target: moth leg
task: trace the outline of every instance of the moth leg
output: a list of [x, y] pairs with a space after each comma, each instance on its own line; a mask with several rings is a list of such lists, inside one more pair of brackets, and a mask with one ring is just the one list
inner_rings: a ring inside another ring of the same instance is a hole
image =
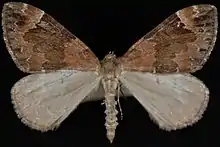
[[102, 100], [104, 101], [100, 104], [103, 105], [105, 104], [105, 100]]
[[120, 93], [123, 95], [121, 96], [126, 98], [121, 88], [120, 89]]
[[127, 96], [133, 96], [128, 94], [127, 94], [123, 92], [123, 90], [122, 83], [118, 83], [120, 84], [120, 91], [121, 97], [122, 97], [127, 100]]
[[119, 99], [120, 97], [120, 91], [122, 94], [121, 88], [121, 84], [119, 84], [117, 88], [117, 102], [118, 104], [121, 117], [121, 121], [123, 118], [123, 114], [120, 103]]

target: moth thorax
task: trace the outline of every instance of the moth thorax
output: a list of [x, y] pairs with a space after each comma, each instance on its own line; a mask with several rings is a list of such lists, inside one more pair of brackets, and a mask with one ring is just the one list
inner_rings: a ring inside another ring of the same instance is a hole
[[114, 77], [118, 77], [120, 73], [120, 67], [117, 59], [115, 54], [114, 54], [110, 52], [110, 53], [105, 56], [105, 57], [101, 62], [101, 67], [100, 71], [101, 75], [105, 76], [106, 78], [108, 75], [109, 79], [111, 76], [112, 78]]
[[104, 77], [102, 80], [102, 84], [105, 91], [105, 96], [114, 96], [112, 97], [116, 96], [116, 93], [119, 82], [117, 78], [113, 78], [106, 76], [108, 77]]

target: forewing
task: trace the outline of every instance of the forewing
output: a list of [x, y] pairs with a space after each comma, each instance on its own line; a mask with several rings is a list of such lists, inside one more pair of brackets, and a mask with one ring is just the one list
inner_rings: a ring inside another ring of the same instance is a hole
[[202, 68], [203, 64], [205, 63], [209, 56], [214, 46], [215, 41], [216, 41], [218, 21], [217, 16], [217, 11], [216, 7], [211, 5], [202, 4], [185, 8], [177, 12], [166, 19], [159, 25], [154, 29], [143, 37], [132, 46], [120, 59], [123, 66], [125, 70], [130, 71], [144, 71], [156, 73], [164, 73], [187, 72], [194, 72]]
[[193, 124], [199, 120], [206, 109], [209, 98], [209, 92], [205, 85], [199, 80], [189, 74], [173, 74], [163, 75], [159, 74], [157, 75], [149, 73], [133, 72], [126, 72], [120, 79], [140, 103], [149, 113], [152, 119], [158, 124], [160, 128], [167, 130], [173, 130], [180, 129]]
[[8, 50], [18, 68], [24, 72], [32, 73], [36, 72], [40, 72], [51, 71], [61, 69], [72, 69], [84, 71], [94, 71], [99, 63], [98, 59], [88, 47], [75, 36], [66, 29], [53, 18], [49, 15], [45, 13], [41, 10], [33, 6], [24, 3], [16, 2], [9, 2], [4, 5], [2, 13], [2, 23], [4, 34], [4, 39]]
[[28, 125], [31, 128], [43, 131], [51, 130], [58, 127], [61, 123], [90, 93], [98, 87], [100, 82], [100, 78], [93, 72], [84, 72], [69, 70], [61, 70], [63, 71], [52, 72], [45, 74], [35, 74], [25, 77], [16, 83], [11, 90], [12, 100], [15, 110], [17, 114], [24, 124]]

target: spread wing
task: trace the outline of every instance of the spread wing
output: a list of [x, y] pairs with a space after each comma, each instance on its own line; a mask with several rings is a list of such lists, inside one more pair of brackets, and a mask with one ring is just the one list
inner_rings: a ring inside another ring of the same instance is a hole
[[86, 72], [70, 70], [59, 70], [59, 71], [47, 73], [48, 74], [32, 74], [23, 78], [16, 83], [11, 90], [12, 100], [17, 115], [21, 118], [22, 122], [31, 128], [36, 129], [42, 131], [52, 130], [58, 127], [69, 115], [81, 102], [95, 90], [97, 89], [100, 83], [100, 78], [93, 72]]
[[120, 59], [120, 61], [126, 71], [141, 71], [157, 73], [193, 72], [194, 72], [202, 68], [203, 65], [207, 60], [214, 46], [216, 40], [218, 20], [217, 17], [217, 10], [215, 6], [203, 4], [201, 5], [197, 5], [185, 8], [176, 12], [166, 19], [159, 25], [154, 29], [143, 37], [132, 46]]
[[4, 39], [8, 50], [18, 68], [24, 72], [31, 73], [50, 71], [62, 69], [72, 69], [84, 71], [94, 71], [98, 65], [99, 61], [93, 53], [87, 46], [49, 15], [37, 8], [33, 6], [24, 3], [16, 2], [9, 2], [4, 5], [2, 13], [2, 24], [4, 33]]
[[180, 129], [193, 124], [197, 122], [202, 116], [207, 106], [209, 98], [209, 91], [206, 87], [201, 81], [194, 77], [189, 74], [155, 74], [139, 72], [125, 72], [120, 78], [121, 82], [127, 87], [134, 96], [140, 103], [148, 112], [152, 119], [158, 124], [160, 128], [167, 130], [173, 130]]

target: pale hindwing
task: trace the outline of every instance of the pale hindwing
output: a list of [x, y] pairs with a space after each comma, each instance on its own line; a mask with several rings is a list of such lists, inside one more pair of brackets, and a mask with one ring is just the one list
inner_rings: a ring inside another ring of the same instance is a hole
[[120, 79], [130, 91], [134, 96], [144, 107], [149, 113], [152, 119], [158, 124], [160, 128], [167, 130], [173, 130], [180, 129], [193, 124], [198, 121], [201, 117], [207, 106], [209, 98], [209, 91], [203, 83], [199, 80], [189, 74], [175, 74], [161, 75], [148, 73], [134, 72], [126, 72]]
[[99, 86], [100, 82], [100, 78], [93, 72], [83, 72], [71, 70], [64, 70], [62, 71], [58, 71], [45, 74], [34, 74], [23, 78], [14, 85], [11, 92], [14, 106], [16, 112], [21, 119], [23, 123], [27, 125], [31, 128], [43, 131], [51, 130], [58, 127], [61, 123], [83, 100], [83, 99]]

